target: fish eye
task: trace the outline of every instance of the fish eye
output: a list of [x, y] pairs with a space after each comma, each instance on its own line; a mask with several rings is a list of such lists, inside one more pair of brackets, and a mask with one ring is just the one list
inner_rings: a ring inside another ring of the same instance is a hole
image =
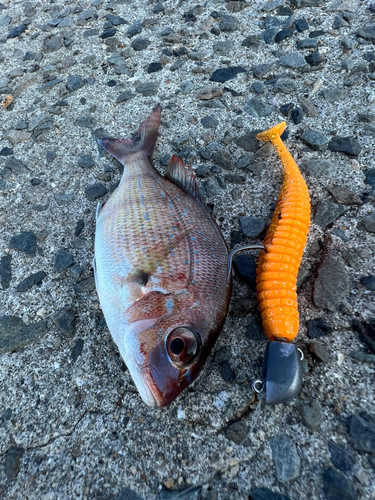
[[166, 347], [172, 363], [178, 367], [182, 367], [191, 363], [198, 354], [200, 345], [197, 336], [188, 327], [178, 327], [170, 332], [166, 340]]

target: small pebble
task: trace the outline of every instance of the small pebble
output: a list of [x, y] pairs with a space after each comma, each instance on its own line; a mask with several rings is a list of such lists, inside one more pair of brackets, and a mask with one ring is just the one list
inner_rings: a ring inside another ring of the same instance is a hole
[[345, 475], [339, 472], [334, 469], [330, 468], [325, 470], [323, 474], [323, 489], [325, 496], [327, 500], [356, 500], [358, 498], [353, 486]]
[[317, 358], [326, 363], [328, 363], [330, 358], [329, 350], [328, 349], [325, 345], [315, 342], [311, 342], [309, 346], [310, 352], [312, 352]]
[[361, 150], [361, 146], [357, 139], [350, 137], [333, 137], [329, 143], [328, 148], [332, 151], [337, 151], [342, 152], [348, 155], [348, 156], [357, 157]]
[[32, 232], [25, 232], [11, 237], [9, 244], [10, 247], [23, 252], [31, 256], [36, 256], [36, 235]]
[[309, 429], [313, 431], [317, 430], [323, 420], [324, 416], [321, 406], [318, 401], [315, 400], [310, 403], [300, 406], [300, 411], [303, 423]]
[[301, 460], [297, 452], [296, 446], [288, 436], [283, 434], [279, 434], [269, 440], [269, 444], [272, 450], [272, 454], [275, 465], [277, 479], [281, 482], [287, 482], [296, 479], [300, 474], [301, 464]]
[[60, 273], [65, 270], [69, 267], [73, 265], [74, 261], [72, 255], [67, 250], [63, 249], [59, 249], [56, 254], [55, 256], [54, 265], [54, 270], [58, 273]]
[[22, 292], [26, 291], [30, 289], [34, 286], [40, 284], [45, 277], [47, 276], [45, 272], [44, 271], [40, 271], [32, 274], [19, 283], [19, 284], [16, 288], [17, 293], [18, 292]]
[[77, 339], [75, 344], [71, 352], [71, 354], [70, 356], [73, 363], [76, 362], [76, 361], [81, 354], [84, 346], [84, 340], [80, 338], [78, 339]]
[[237, 253], [233, 258], [233, 265], [236, 272], [242, 280], [246, 282], [250, 287], [254, 292], [256, 288], [255, 277], [256, 279], [256, 263], [255, 258], [251, 255], [243, 253]]
[[254, 217], [250, 216], [248, 217], [240, 217], [240, 222], [241, 228], [245, 236], [252, 237], [254, 238], [259, 236], [264, 230], [265, 224], [264, 220], [260, 217]]
[[9, 288], [12, 276], [11, 265], [12, 257], [9, 253], [8, 255], [3, 255], [0, 260], [0, 283], [3, 290]]
[[90, 185], [85, 188], [85, 192], [86, 198], [90, 201], [95, 201], [103, 196], [108, 192], [106, 187], [102, 184], [92, 184], [94, 185]]
[[300, 138], [303, 142], [314, 150], [320, 151], [324, 149], [329, 142], [329, 139], [319, 131], [311, 129], [306, 129], [303, 133]]
[[315, 66], [319, 65], [322, 61], [322, 57], [320, 53], [317, 51], [315, 51], [310, 54], [306, 56], [305, 57], [306, 62], [311, 66]]
[[306, 322], [308, 337], [311, 339], [319, 338], [324, 336], [330, 334], [332, 330], [330, 326], [327, 323], [324, 318], [319, 318], [311, 320], [310, 320]]
[[236, 78], [237, 75], [241, 73], [245, 73], [246, 71], [243, 67], [239, 66], [234, 67], [228, 66], [230, 67], [215, 70], [211, 76], [210, 81], [218, 82], [222, 82], [222, 83], [230, 80]]
[[53, 321], [62, 334], [69, 336], [74, 336], [76, 329], [77, 317], [70, 310], [63, 308], [56, 312], [52, 317]]
[[331, 461], [335, 468], [343, 472], [350, 470], [353, 466], [355, 462], [353, 455], [346, 449], [343, 445], [334, 443], [333, 441], [328, 442], [328, 446], [330, 453], [331, 457]]

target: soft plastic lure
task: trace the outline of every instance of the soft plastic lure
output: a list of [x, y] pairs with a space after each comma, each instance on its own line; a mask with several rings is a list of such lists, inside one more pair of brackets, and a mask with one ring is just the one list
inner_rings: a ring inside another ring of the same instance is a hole
[[310, 214], [310, 200], [306, 184], [295, 161], [280, 138], [287, 124], [283, 122], [257, 135], [259, 141], [272, 143], [282, 162], [284, 178], [272, 220], [264, 241], [264, 247], [260, 254], [257, 267], [257, 289], [259, 306], [264, 330], [270, 341], [267, 345], [262, 366], [261, 378], [253, 381], [252, 386], [254, 391], [260, 395], [259, 406], [262, 400], [267, 404], [275, 405], [289, 401], [299, 393], [302, 385], [302, 364], [303, 354], [291, 341], [297, 336], [299, 327], [299, 317], [297, 299], [297, 276], [308, 233]]
[[310, 219], [310, 199], [306, 184], [295, 161], [280, 138], [287, 124], [283, 122], [256, 136], [259, 141], [266, 142], [270, 141], [277, 151], [283, 166], [284, 179], [273, 216], [267, 233], [263, 243], [266, 250], [261, 251], [257, 267], [257, 290], [259, 306], [264, 329], [267, 336], [270, 340], [292, 341], [297, 335], [299, 327], [299, 317], [297, 299], [297, 275], [306, 243]]

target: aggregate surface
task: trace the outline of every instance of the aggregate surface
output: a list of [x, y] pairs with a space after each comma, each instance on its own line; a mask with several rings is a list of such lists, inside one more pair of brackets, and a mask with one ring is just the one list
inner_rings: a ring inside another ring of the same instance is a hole
[[[259, 0], [153, 1], [133, 0], [29, 1], [10, 0], [0, 4], [0, 166], [0, 499], [41, 500], [187, 499], [224, 500], [375, 499], [375, 164], [375, 5], [365, 0]], [[286, 143], [306, 178], [312, 201], [312, 223], [299, 277], [300, 332], [295, 343], [304, 352], [304, 383], [299, 397], [286, 404], [259, 409], [250, 382], [258, 377], [266, 342], [257, 313], [254, 277], [256, 253], [236, 256], [231, 309], [219, 339], [198, 380], [165, 410], [145, 407], [106, 327], [96, 295], [92, 267], [96, 202], [106, 200], [119, 181], [121, 169], [96, 143], [97, 137], [129, 138], [158, 102], [162, 107], [162, 124], [153, 163], [162, 172], [173, 153], [192, 163], [203, 194], [214, 213], [230, 248], [238, 244], [260, 242], [270, 221], [282, 179], [281, 166], [272, 147], [256, 142], [255, 133], [286, 119]]]

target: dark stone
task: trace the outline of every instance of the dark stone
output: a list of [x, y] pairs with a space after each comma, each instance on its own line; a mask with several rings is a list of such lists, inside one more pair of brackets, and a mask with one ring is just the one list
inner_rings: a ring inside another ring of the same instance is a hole
[[302, 32], [308, 29], [310, 27], [305, 19], [297, 19], [295, 22], [295, 27], [298, 32]]
[[48, 150], [46, 154], [46, 160], [48, 164], [51, 164], [56, 157], [57, 155], [54, 151]]
[[78, 338], [71, 352], [71, 354], [70, 356], [72, 361], [75, 362], [82, 352], [84, 344], [84, 340], [80, 338]]
[[126, 487], [121, 490], [112, 500], [142, 500], [142, 497], [140, 496], [134, 491], [129, 488]]
[[362, 199], [359, 195], [355, 193], [345, 186], [330, 185], [326, 188], [328, 191], [335, 199], [338, 203], [346, 205], [352, 205], [356, 204], [360, 205], [363, 204]]
[[95, 280], [93, 276], [90, 277], [85, 279], [77, 283], [74, 287], [77, 293], [83, 293], [90, 292], [94, 291], [95, 287]]
[[357, 500], [357, 495], [352, 485], [346, 477], [346, 476], [339, 472], [331, 468], [325, 470], [323, 474], [323, 490], [327, 500]]
[[260, 143], [259, 142], [256, 138], [256, 136], [261, 130], [257, 129], [259, 130], [254, 130], [243, 135], [235, 139], [235, 143], [240, 147], [246, 151], [251, 152], [256, 152], [259, 147]]
[[227, 360], [224, 360], [220, 365], [221, 372], [224, 380], [228, 383], [232, 383], [235, 379], [236, 378], [235, 373]]
[[375, 168], [374, 168], [365, 172], [365, 182], [374, 188], [375, 188]]
[[139, 92], [144, 96], [151, 96], [157, 94], [157, 92], [159, 87], [159, 83], [157, 82], [146, 82], [141, 84], [136, 87], [137, 92]]
[[271, 84], [273, 85], [273, 89], [277, 92], [288, 94], [293, 93], [294, 95], [297, 89], [296, 83], [293, 79], [285, 77], [275, 77], [277, 78], [270, 80], [268, 80], [264, 83], [267, 85]]
[[375, 233], [375, 211], [370, 213], [362, 220], [367, 231], [374, 233]]
[[15, 158], [8, 158], [5, 163], [4, 167], [10, 170], [11, 170], [14, 175], [20, 175], [29, 173], [29, 169], [24, 164], [19, 161], [14, 159]]
[[84, 81], [80, 76], [76, 75], [70, 75], [67, 80], [66, 85], [67, 90], [71, 92], [75, 91], [79, 89], [85, 85]]
[[236, 317], [245, 317], [248, 315], [256, 308], [257, 304], [255, 297], [243, 297], [233, 301], [232, 306], [230, 313], [231, 316]]
[[297, 125], [297, 124], [301, 123], [303, 116], [301, 109], [295, 106], [291, 113], [291, 117], [293, 122]]
[[109, 22], [113, 25], [116, 26], [124, 24], [126, 24], [126, 23], [125, 19], [117, 15], [111, 14], [107, 14], [106, 17]]
[[270, 29], [265, 29], [262, 34], [263, 42], [264, 40], [265, 44], [269, 44], [274, 43], [276, 35], [278, 32], [279, 31], [275, 28], [268, 28]]
[[224, 180], [230, 183], [239, 184], [245, 184], [246, 180], [246, 177], [238, 174], [227, 174], [224, 176]]
[[297, 44], [297, 49], [301, 50], [302, 49], [308, 49], [317, 47], [318, 43], [319, 43], [317, 39], [311, 39], [307, 38], [307, 39], [300, 40]]
[[90, 168], [94, 166], [94, 163], [92, 158], [88, 155], [80, 155], [78, 159], [78, 166], [82, 168]]
[[4, 456], [5, 474], [8, 482], [12, 481], [16, 479], [20, 471], [21, 459], [24, 452], [24, 449], [16, 447], [12, 447], [8, 450], [7, 450]]
[[47, 324], [43, 321], [36, 323], [26, 325], [21, 318], [9, 315], [0, 316], [0, 353], [16, 351], [33, 341], [41, 337], [47, 333]]
[[300, 138], [303, 142], [314, 150], [318, 150], [319, 151], [323, 150], [330, 140], [320, 132], [312, 129], [306, 129], [303, 133]]
[[137, 94], [133, 94], [131, 91], [127, 90], [129, 91], [125, 91], [118, 95], [118, 96], [116, 99], [116, 103], [121, 103], [131, 99], [135, 97], [136, 95]]
[[353, 466], [355, 462], [353, 455], [341, 444], [337, 444], [333, 442], [328, 442], [328, 446], [331, 456], [331, 461], [335, 468], [343, 472], [350, 470]]
[[257, 290], [256, 289], [256, 285], [255, 281], [256, 275], [256, 262], [255, 258], [251, 255], [243, 253], [239, 253], [234, 256], [233, 261], [233, 265], [235, 270], [241, 279], [248, 284], [253, 291]]
[[360, 29], [357, 34], [362, 38], [363, 38], [370, 41], [375, 41], [375, 25], [369, 25]]
[[283, 116], [288, 117], [291, 113], [294, 107], [294, 104], [292, 103], [286, 103], [288, 104], [281, 105], [280, 108], [280, 112], [281, 112]]
[[85, 188], [85, 192], [86, 198], [90, 201], [94, 201], [103, 196], [108, 192], [106, 187], [102, 184], [95, 184], [88, 186]]
[[45, 272], [44, 271], [40, 271], [32, 274], [26, 278], [20, 283], [19, 284], [16, 289], [17, 292], [22, 292], [26, 291], [30, 289], [34, 286], [40, 284], [45, 277], [47, 276]]
[[142, 30], [142, 26], [143, 22], [141, 20], [137, 20], [131, 25], [130, 26], [127, 31], [126, 34], [127, 37], [130, 38], [137, 34], [139, 34]]
[[1, 257], [0, 262], [0, 282], [3, 290], [9, 288], [12, 276], [11, 269], [11, 264], [12, 256], [9, 254]]
[[117, 31], [117, 29], [115, 28], [106, 28], [108, 29], [104, 29], [102, 33], [100, 34], [100, 38], [104, 40], [105, 39], [114, 37]]
[[148, 47], [150, 43], [151, 43], [149, 39], [147, 39], [137, 38], [133, 40], [131, 44], [132, 48], [136, 51], [142, 51]]
[[25, 232], [11, 237], [9, 244], [10, 247], [23, 252], [31, 256], [36, 256], [36, 235], [32, 232]]
[[72, 256], [68, 251], [63, 249], [59, 249], [56, 254], [55, 256], [54, 265], [54, 270], [58, 273], [60, 273], [68, 268], [73, 265], [74, 261]]
[[331, 328], [322, 317], [317, 319], [315, 319], [307, 321], [306, 323], [308, 331], [308, 337], [312, 339], [322, 337], [331, 333], [332, 329]]
[[204, 129], [212, 128], [216, 128], [218, 124], [218, 120], [215, 117], [207, 115], [201, 119], [201, 123]]
[[36, 186], [41, 184], [43, 182], [42, 179], [38, 178], [32, 178], [30, 182], [32, 186]]
[[348, 275], [342, 262], [335, 259], [335, 258], [328, 254], [321, 263], [318, 272], [318, 276], [314, 284], [314, 301], [316, 306], [331, 311], [335, 311], [343, 300], [350, 294], [350, 284]]
[[283, 29], [277, 33], [274, 40], [277, 44], [278, 43], [283, 40], [292, 36], [294, 32], [294, 29]]
[[79, 117], [74, 123], [76, 126], [84, 128], [94, 128], [96, 124], [96, 120], [94, 118], [85, 116], [81, 116], [83, 117]]
[[246, 71], [243, 67], [239, 66], [234, 66], [236, 67], [228, 66], [230, 67], [218, 69], [214, 71], [210, 78], [210, 81], [219, 82], [225, 82], [229, 80], [234, 79], [237, 75], [241, 73], [245, 73]]
[[228, 153], [227, 153], [223, 151], [216, 151], [218, 152], [214, 152], [211, 158], [212, 161], [221, 167], [226, 170], [233, 170], [235, 167]]
[[85, 225], [84, 221], [83, 219], [79, 219], [77, 222], [74, 232], [74, 236], [77, 237], [80, 235]]
[[315, 431], [319, 427], [323, 420], [324, 415], [321, 407], [319, 403], [315, 400], [310, 403], [300, 406], [300, 411], [303, 423], [309, 429]]
[[323, 200], [325, 201], [318, 202], [314, 219], [314, 223], [315, 223], [324, 229], [327, 228], [331, 224], [346, 211], [348, 207], [342, 205], [336, 204], [328, 200]]
[[155, 13], [160, 13], [165, 11], [165, 9], [164, 5], [160, 2], [159, 2], [153, 7], [152, 11]]
[[44, 50], [47, 52], [53, 52], [59, 50], [63, 45], [63, 40], [61, 36], [59, 35], [54, 35], [47, 37], [44, 41]]
[[281, 482], [286, 482], [297, 478], [300, 475], [301, 461], [294, 443], [287, 435], [280, 434], [271, 438], [268, 442], [272, 450], [273, 459], [275, 463], [276, 473], [277, 479]]
[[265, 227], [265, 221], [260, 217], [254, 217], [250, 216], [248, 217], [240, 217], [240, 222], [241, 228], [245, 236], [256, 238], [262, 233]]
[[266, 488], [255, 488], [250, 491], [250, 496], [251, 500], [290, 500], [290, 497], [286, 495], [275, 492], [272, 491]]
[[364, 451], [372, 453], [375, 453], [375, 422], [365, 419], [358, 415], [352, 415], [350, 422], [350, 434], [352, 441], [353, 448], [359, 451]]
[[369, 289], [375, 291], [375, 277], [374, 275], [370, 275], [368, 276], [362, 277], [360, 280], [362, 284], [368, 288]]
[[55, 324], [60, 331], [65, 335], [69, 336], [73, 336], [75, 334], [76, 330], [77, 317], [69, 310], [63, 308], [58, 311], [53, 315], [52, 319]]
[[0, 151], [0, 156], [9, 156], [13, 155], [13, 149], [8, 147], [3, 147]]
[[325, 363], [328, 363], [330, 359], [330, 355], [328, 347], [324, 345], [317, 342], [311, 342], [309, 345], [309, 350], [319, 359]]
[[322, 61], [322, 57], [320, 53], [317, 50], [306, 56], [305, 57], [306, 62], [311, 66], [315, 66], [319, 65]]
[[348, 156], [357, 157], [361, 150], [361, 146], [359, 142], [353, 137], [333, 137], [329, 143], [328, 148], [332, 151], [337, 151], [342, 152], [348, 155]]
[[159, 62], [154, 62], [150, 63], [147, 69], [148, 74], [149, 73], [152, 73], [160, 71], [164, 68], [163, 67]]
[[[247, 37], [246, 37], [241, 44], [243, 46], [248, 48], [254, 46], [256, 46], [260, 44], [260, 39], [259, 35], [251, 35]], [[220, 43], [224, 43], [222, 42], [217, 42]], [[232, 49], [232, 45], [231, 43], [231, 47]]]
[[7, 38], [7, 39], [19, 37], [22, 33], [24, 33], [27, 27], [26, 26], [24, 23], [21, 23], [20, 25], [14, 28], [8, 33]]
[[275, 108], [271, 105], [267, 104], [256, 98], [251, 99], [245, 103], [244, 107], [244, 111], [254, 117], [265, 117], [275, 112]]
[[261, 319], [260, 314], [256, 314], [258, 315], [255, 315], [248, 327], [245, 333], [245, 336], [248, 340], [261, 342], [266, 340], [266, 338]]
[[[246, 446], [247, 437], [248, 433], [248, 428], [244, 423], [240, 422], [234, 422], [227, 427], [224, 432], [226, 438], [231, 441], [238, 445], [242, 445]], [[247, 447], [249, 444], [247, 442]]]
[[314, 38], [325, 35], [325, 31], [323, 30], [314, 30], [310, 32], [309, 35], [310, 38]]

